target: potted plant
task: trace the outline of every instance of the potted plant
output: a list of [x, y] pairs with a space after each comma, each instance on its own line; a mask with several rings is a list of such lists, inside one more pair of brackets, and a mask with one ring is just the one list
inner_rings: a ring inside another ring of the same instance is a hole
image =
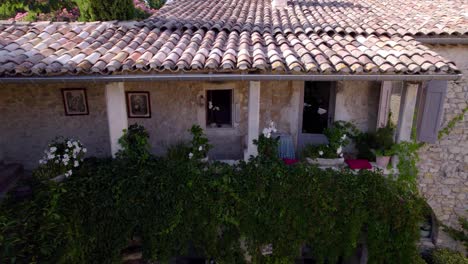
[[312, 164], [316, 164], [320, 166], [340, 166], [344, 165], [344, 149], [350, 142], [350, 135], [354, 134], [356, 129], [352, 124], [347, 122], [341, 121], [337, 121], [331, 127], [324, 130], [324, 134], [328, 140], [328, 144], [314, 145], [306, 145], [303, 150], [302, 155], [308, 162]]
[[378, 129], [375, 134], [375, 147], [374, 151], [376, 158], [376, 163], [378, 167], [383, 168], [387, 167], [393, 154], [393, 146], [395, 145], [394, 138], [395, 126], [389, 121], [386, 126]]

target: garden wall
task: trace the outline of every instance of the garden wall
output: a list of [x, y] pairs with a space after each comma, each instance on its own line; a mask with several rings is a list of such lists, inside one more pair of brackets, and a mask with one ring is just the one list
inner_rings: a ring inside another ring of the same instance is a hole
[[[459, 216], [467, 217], [468, 201], [468, 114], [465, 114], [464, 120], [456, 124], [450, 135], [446, 136], [436, 143], [423, 148], [420, 152], [419, 172], [419, 188], [421, 192], [425, 197], [439, 219], [445, 224], [454, 227], [458, 226], [457, 220]], [[447, 46], [431, 46], [431, 49], [446, 58], [455, 62], [458, 68], [464, 74], [461, 80], [449, 82], [447, 96], [444, 106], [444, 117], [442, 126], [445, 127], [450, 120], [455, 116], [460, 114], [467, 105], [468, 99], [468, 46]], [[456, 243], [445, 234], [441, 234], [438, 239], [438, 243], [445, 246], [456, 247]]]

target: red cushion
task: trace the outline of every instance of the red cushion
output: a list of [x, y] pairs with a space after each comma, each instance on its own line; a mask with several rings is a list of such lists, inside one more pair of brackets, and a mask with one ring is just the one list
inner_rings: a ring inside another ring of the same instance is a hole
[[284, 163], [287, 165], [291, 165], [296, 163], [300, 161], [296, 159], [283, 158]]
[[368, 160], [362, 159], [357, 159], [355, 160], [346, 160], [345, 162], [348, 164], [349, 168], [354, 169], [372, 169], [372, 165], [370, 164]]

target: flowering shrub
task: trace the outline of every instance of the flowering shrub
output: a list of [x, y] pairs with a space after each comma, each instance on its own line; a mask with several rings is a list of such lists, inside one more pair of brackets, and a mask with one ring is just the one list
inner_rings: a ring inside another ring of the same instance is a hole
[[83, 146], [79, 140], [67, 139], [57, 139], [48, 145], [48, 148], [44, 152], [45, 154], [41, 160], [39, 160], [39, 164], [44, 168], [45, 168], [49, 176], [53, 177], [64, 174], [66, 178], [73, 174], [73, 170], [79, 167], [87, 151]]
[[279, 139], [276, 137], [272, 137], [272, 134], [277, 132], [277, 130], [274, 122], [272, 121], [271, 121], [268, 127], [264, 128], [261, 135], [259, 136], [258, 140], [254, 140], [254, 144], [257, 145], [259, 156], [262, 157], [277, 159], [278, 157], [278, 145]]
[[192, 126], [190, 130], [189, 130], [192, 135], [192, 139], [190, 148], [190, 152], [188, 154], [189, 159], [201, 159], [206, 158], [209, 151], [212, 147], [208, 142], [208, 138], [206, 136], [203, 132], [203, 130], [200, 126], [196, 125], [195, 125], [193, 126]]
[[358, 133], [354, 125], [350, 123], [342, 121], [337, 121], [331, 127], [324, 129], [324, 134], [328, 140], [328, 144], [316, 145], [307, 145], [304, 149], [302, 153], [304, 157], [314, 158], [327, 158], [331, 159], [336, 158], [343, 158], [343, 148], [347, 146], [351, 141], [351, 137]]

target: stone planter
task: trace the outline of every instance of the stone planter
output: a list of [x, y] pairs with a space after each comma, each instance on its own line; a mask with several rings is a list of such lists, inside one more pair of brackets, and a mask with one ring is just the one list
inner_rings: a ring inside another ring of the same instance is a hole
[[62, 174], [60, 175], [59, 175], [55, 177], [50, 179], [50, 181], [53, 181], [57, 183], [64, 181], [66, 178], [67, 177], [63, 174]]
[[307, 158], [306, 159], [309, 164], [312, 164], [320, 166], [327, 166], [331, 167], [336, 166], [344, 166], [345, 163], [343, 158], [328, 159], [320, 158], [315, 159]]
[[392, 156], [377, 156], [376, 159], [376, 165], [381, 168], [383, 169], [387, 168], [388, 165], [390, 161], [391, 157]]

